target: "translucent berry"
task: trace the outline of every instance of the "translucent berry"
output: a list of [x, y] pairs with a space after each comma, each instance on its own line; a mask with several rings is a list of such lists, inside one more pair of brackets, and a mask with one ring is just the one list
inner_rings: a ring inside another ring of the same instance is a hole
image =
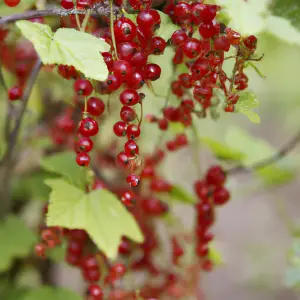
[[135, 139], [140, 136], [140, 130], [139, 126], [132, 124], [127, 127], [127, 135], [128, 139]]
[[120, 101], [123, 105], [132, 106], [138, 103], [139, 103], [140, 99], [139, 95], [135, 89], [131, 89], [127, 88], [120, 94]]
[[92, 150], [93, 146], [93, 141], [88, 137], [84, 137], [75, 142], [75, 148], [76, 152], [86, 152], [86, 153]]
[[90, 158], [88, 154], [84, 152], [80, 152], [82, 153], [78, 153], [76, 158], [76, 162], [78, 165], [83, 167], [84, 166], [88, 166], [90, 162]]
[[61, 7], [65, 9], [73, 9], [74, 7], [74, 5], [73, 0], [61, 0]]
[[76, 80], [74, 84], [74, 88], [75, 92], [79, 95], [85, 96], [89, 96], [93, 91], [93, 87], [90, 81], [89, 80], [79, 79], [77, 80]]
[[105, 105], [103, 101], [99, 98], [94, 97], [90, 97], [87, 102], [87, 111], [90, 115], [94, 116], [98, 116], [102, 115], [105, 109]]
[[127, 176], [126, 180], [128, 184], [129, 183], [130, 186], [134, 187], [138, 186], [140, 181], [140, 177], [136, 175], [132, 174], [128, 176]]
[[102, 300], [104, 299], [104, 295], [102, 290], [100, 286], [96, 284], [91, 284], [88, 289], [88, 293], [90, 297], [91, 300]]
[[161, 72], [161, 68], [156, 64], [147, 64], [145, 68], [145, 78], [149, 80], [154, 81], [160, 78]]
[[134, 156], [138, 154], [139, 154], [139, 148], [137, 144], [133, 140], [129, 140], [129, 141], [125, 143], [124, 147], [124, 151], [129, 157]]
[[130, 191], [127, 191], [122, 195], [121, 200], [123, 204], [127, 207], [130, 207], [134, 205], [135, 203], [135, 193], [134, 195], [133, 191], [129, 190]]
[[120, 121], [116, 123], [115, 123], [113, 127], [113, 132], [114, 130], [115, 135], [121, 137], [126, 135], [127, 131], [127, 126], [125, 122]]
[[8, 92], [8, 96], [11, 101], [13, 101], [21, 99], [23, 92], [21, 88], [22, 87], [16, 86], [11, 88], [10, 88]]
[[87, 137], [93, 136], [97, 134], [99, 130], [97, 121], [89, 117], [87, 117], [80, 121], [78, 129], [79, 132], [82, 136]]
[[135, 120], [137, 116], [135, 110], [128, 106], [123, 106], [120, 112], [120, 116], [123, 121], [127, 123], [129, 123]]

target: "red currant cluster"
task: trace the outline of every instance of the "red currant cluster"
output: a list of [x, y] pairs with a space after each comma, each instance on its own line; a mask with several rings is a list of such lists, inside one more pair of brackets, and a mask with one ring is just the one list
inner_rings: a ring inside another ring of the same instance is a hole
[[196, 231], [197, 242], [196, 251], [197, 255], [201, 258], [202, 262], [202, 268], [207, 271], [210, 271], [212, 268], [212, 264], [208, 257], [209, 252], [208, 243], [212, 240], [213, 236], [209, 231], [209, 228], [214, 224], [215, 218], [215, 213], [214, 209], [215, 205], [223, 205], [230, 199], [230, 195], [228, 191], [224, 186], [226, 179], [226, 174], [220, 166], [213, 166], [208, 170], [206, 174], [205, 179], [196, 181], [194, 184], [194, 189], [199, 201], [196, 205], [197, 216]]

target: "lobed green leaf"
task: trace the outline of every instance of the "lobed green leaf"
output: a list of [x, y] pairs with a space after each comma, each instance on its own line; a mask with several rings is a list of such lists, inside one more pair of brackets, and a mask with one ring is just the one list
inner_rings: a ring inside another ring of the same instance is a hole
[[143, 242], [143, 236], [134, 218], [126, 209], [115, 195], [106, 189], [92, 191], [91, 193], [86, 194], [81, 190], [71, 185], [62, 179], [54, 179], [50, 180], [46, 180], [46, 184], [52, 188], [47, 218], [47, 226], [60, 226], [72, 229], [83, 229], [87, 231], [92, 239], [99, 248], [102, 251], [110, 258], [114, 259], [117, 255], [119, 246], [122, 236], [126, 236], [131, 239], [137, 242]]
[[88, 78], [102, 81], [106, 79], [108, 75], [108, 70], [101, 53], [109, 50], [110, 46], [103, 40], [83, 32], [68, 28], [60, 28], [54, 34], [48, 25], [30, 22], [31, 21], [18, 21], [16, 24], [24, 36], [32, 42], [41, 59], [44, 64], [58, 64], [71, 65], [84, 74]]
[[172, 189], [170, 193], [170, 196], [174, 199], [183, 203], [191, 204], [195, 204], [197, 200], [195, 200], [197, 199], [182, 187], [178, 185], [173, 185]]

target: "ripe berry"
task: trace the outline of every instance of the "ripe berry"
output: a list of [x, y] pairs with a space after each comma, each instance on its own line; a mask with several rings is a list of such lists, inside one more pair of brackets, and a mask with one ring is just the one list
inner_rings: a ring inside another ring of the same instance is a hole
[[124, 147], [124, 151], [129, 157], [134, 156], [138, 154], [139, 154], [139, 148], [137, 144], [132, 140], [129, 140], [129, 141], [125, 143]]
[[161, 19], [160, 21], [160, 16], [157, 10], [151, 9], [147, 9], [140, 12], [139, 13], [136, 20], [137, 20], [137, 23], [143, 30], [148, 32], [151, 33], [160, 25]]
[[87, 137], [93, 136], [97, 134], [99, 130], [97, 121], [89, 117], [87, 117], [80, 121], [78, 129], [79, 132], [82, 136]]
[[82, 152], [78, 154], [77, 153], [76, 162], [79, 166], [88, 166], [90, 162], [90, 158], [88, 154], [83, 152]]
[[83, 244], [78, 242], [79, 241], [70, 240], [68, 244], [68, 246], [67, 250], [68, 254], [69, 254], [80, 257], [82, 255], [83, 251], [83, 246], [84, 248]]
[[129, 123], [135, 120], [137, 116], [135, 110], [128, 106], [123, 106], [120, 112], [120, 116], [123, 121], [127, 123]]
[[93, 141], [88, 137], [82, 137], [84, 138], [80, 138], [80, 140], [76, 142], [75, 143], [75, 150], [78, 152], [86, 152], [86, 153], [92, 150], [93, 146]]
[[228, 52], [230, 48], [230, 44], [229, 39], [225, 36], [219, 36], [221, 37], [217, 37], [214, 42], [214, 48], [215, 50], [219, 50], [223, 51]]
[[235, 31], [230, 28], [226, 28], [225, 31], [226, 35], [229, 40], [230, 44], [234, 45], [238, 45], [240, 44], [241, 36], [238, 32]]
[[61, 0], [61, 7], [65, 9], [73, 9], [74, 7], [74, 5], [73, 0]]
[[149, 80], [154, 81], [160, 78], [161, 72], [161, 68], [156, 64], [147, 64], [145, 68], [145, 78]]
[[137, 32], [136, 25], [129, 19], [125, 17], [121, 17], [114, 22], [114, 29], [115, 37], [118, 42], [129, 41], [133, 41], [135, 37]]
[[140, 128], [136, 125], [132, 124], [127, 127], [127, 135], [128, 139], [135, 139], [140, 136]]
[[74, 84], [74, 88], [75, 92], [79, 95], [85, 96], [89, 96], [93, 91], [93, 87], [90, 81], [89, 80], [79, 79], [77, 80], [76, 80]]
[[77, 0], [77, 5], [76, 5], [78, 9], [86, 9], [88, 7], [92, 4], [92, 1], [90, 0]]
[[105, 62], [107, 67], [109, 71], [112, 71], [114, 61], [113, 60], [112, 54], [108, 52], [103, 52], [100, 54], [102, 54], [104, 61]]
[[131, 62], [133, 57], [138, 50], [138, 46], [136, 43], [132, 42], [121, 42], [123, 43], [118, 43], [117, 48], [118, 56], [120, 60], [125, 60], [123, 61]]
[[220, 166], [211, 166], [207, 172], [206, 176], [206, 180], [209, 185], [216, 186], [220, 186], [224, 184], [226, 179], [226, 175], [223, 170]]
[[138, 186], [140, 181], [140, 177], [136, 175], [132, 174], [128, 176], [127, 176], [126, 180], [128, 184], [129, 183], [130, 186], [134, 187]]
[[133, 191], [129, 190], [127, 191], [122, 195], [121, 200], [123, 204], [127, 207], [130, 207], [134, 205], [135, 203], [135, 193], [134, 195]]
[[206, 23], [202, 22], [199, 27], [199, 33], [204, 39], [208, 39], [213, 37], [213, 36], [218, 34], [219, 32], [219, 28], [218, 24], [211, 22]]
[[133, 72], [131, 77], [127, 82], [127, 87], [130, 88], [137, 89], [141, 88], [144, 84], [145, 83], [144, 79], [144, 75], [142, 71], [138, 70]]
[[115, 135], [121, 137], [126, 135], [127, 131], [127, 127], [125, 122], [120, 121], [116, 123], [115, 123], [113, 127], [113, 132], [114, 130]]
[[142, 208], [147, 215], [152, 216], [159, 216], [166, 213], [168, 210], [168, 205], [164, 203], [160, 200], [156, 198], [147, 198], [142, 200]]
[[22, 87], [16, 86], [11, 88], [10, 88], [8, 92], [8, 96], [11, 101], [19, 100], [22, 96], [23, 92], [21, 88]]
[[113, 75], [109, 75], [107, 78], [106, 82], [107, 86], [109, 92], [113, 92], [115, 91], [121, 86], [122, 82], [121, 77], [119, 76]]
[[151, 48], [153, 52], [153, 54], [158, 55], [163, 53], [167, 45], [166, 41], [163, 38], [159, 37], [154, 37], [152, 40], [152, 48]]
[[207, 5], [202, 5], [202, 9], [199, 12], [200, 17], [201, 19], [204, 23], [208, 23], [212, 21], [216, 16], [217, 11], [219, 6], [213, 5], [205, 4]]
[[184, 146], [188, 145], [188, 140], [186, 135], [184, 134], [177, 134], [175, 139], [177, 146], [183, 147]]
[[[130, 61], [130, 62], [133, 67], [140, 68], [144, 67], [146, 65], [148, 58], [148, 57], [147, 53], [140, 51], [134, 53]], [[140, 69], [139, 71], [141, 71]]]
[[181, 21], [187, 19], [189, 19], [191, 12], [191, 5], [185, 2], [178, 2], [175, 7], [174, 10], [174, 15]]
[[35, 250], [35, 254], [40, 257], [45, 258], [46, 248], [47, 248], [45, 244], [43, 243], [38, 243], [37, 245], [36, 243]]
[[186, 41], [183, 45], [183, 51], [185, 55], [189, 58], [194, 58], [200, 55], [201, 48], [201, 44], [200, 40], [199, 40], [195, 38], [190, 38], [190, 39]]
[[168, 128], [169, 123], [167, 119], [166, 118], [162, 118], [164, 119], [160, 119], [158, 122], [159, 128], [160, 129], [163, 131], [167, 130]]
[[230, 199], [230, 195], [228, 191], [225, 187], [220, 187], [216, 189], [215, 190], [213, 193], [213, 199], [215, 204], [218, 205], [222, 205], [224, 204]]
[[72, 78], [72, 79], [76, 79], [77, 75], [77, 72], [74, 66], [60, 65], [58, 67], [58, 73], [64, 78], [68, 80]]
[[[120, 254], [125, 255], [129, 255], [131, 252], [131, 245], [130, 241], [124, 238], [123, 238], [119, 246], [119, 249], [118, 250]], [[124, 203], [123, 200], [122, 202]]]
[[117, 155], [116, 160], [116, 165], [119, 167], [123, 168], [127, 168], [129, 165], [129, 159], [128, 155], [124, 152], [121, 152]]
[[101, 99], [94, 97], [90, 97], [87, 102], [87, 111], [90, 115], [95, 116], [99, 116], [103, 113], [105, 109], [105, 105], [103, 101]]
[[171, 39], [171, 41], [173, 45], [177, 46], [181, 45], [188, 40], [188, 36], [184, 30], [181, 29], [176, 31], [172, 34]]
[[4, 0], [4, 2], [7, 6], [12, 7], [13, 7], [17, 6], [20, 2], [22, 0]]
[[247, 49], [248, 49], [252, 51], [256, 49], [257, 45], [257, 38], [253, 35], [246, 37], [243, 41], [243, 43]]
[[99, 269], [82, 269], [83, 273], [84, 279], [89, 282], [96, 282], [100, 280], [101, 274]]
[[110, 272], [110, 274], [111, 278], [115, 279], [119, 279], [119, 278], [123, 277], [126, 272], [126, 268], [124, 264], [118, 263], [111, 267]]
[[83, 257], [81, 261], [81, 266], [83, 269], [92, 270], [96, 269], [97, 270], [99, 269], [99, 265], [95, 256], [96, 255], [88, 255], [84, 257]]
[[100, 286], [96, 284], [91, 284], [88, 289], [88, 295], [89, 295], [91, 300], [103, 300], [104, 295], [102, 290]]
[[127, 88], [120, 94], [120, 101], [123, 105], [132, 106], [138, 103], [139, 103], [140, 99], [139, 95], [136, 91], [135, 89], [131, 89]]
[[113, 68], [112, 70], [115, 76], [121, 79], [121, 82], [125, 82], [131, 77], [132, 71], [132, 67], [130, 63], [124, 60], [118, 60], [114, 62]]

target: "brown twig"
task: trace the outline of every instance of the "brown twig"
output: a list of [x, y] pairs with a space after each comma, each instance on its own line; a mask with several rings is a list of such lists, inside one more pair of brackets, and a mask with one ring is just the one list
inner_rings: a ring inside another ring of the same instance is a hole
[[278, 151], [272, 156], [253, 164], [253, 165], [248, 167], [242, 166], [241, 165], [228, 170], [226, 173], [229, 175], [234, 175], [238, 173], [249, 173], [255, 170], [261, 169], [268, 166], [273, 164], [281, 160], [282, 159], [292, 151], [297, 145], [300, 141], [300, 130], [293, 138]]
[[1, 197], [0, 206], [0, 219], [4, 218], [11, 209], [12, 204], [11, 201], [11, 180], [14, 168], [15, 163], [13, 159], [14, 157], [14, 153], [20, 130], [30, 96], [33, 87], [37, 77], [42, 64], [40, 60], [38, 59], [31, 73], [26, 87], [24, 91], [22, 99], [21, 98], [22, 104], [19, 113], [16, 117], [16, 123], [9, 135], [6, 151], [0, 163], [0, 193]]

